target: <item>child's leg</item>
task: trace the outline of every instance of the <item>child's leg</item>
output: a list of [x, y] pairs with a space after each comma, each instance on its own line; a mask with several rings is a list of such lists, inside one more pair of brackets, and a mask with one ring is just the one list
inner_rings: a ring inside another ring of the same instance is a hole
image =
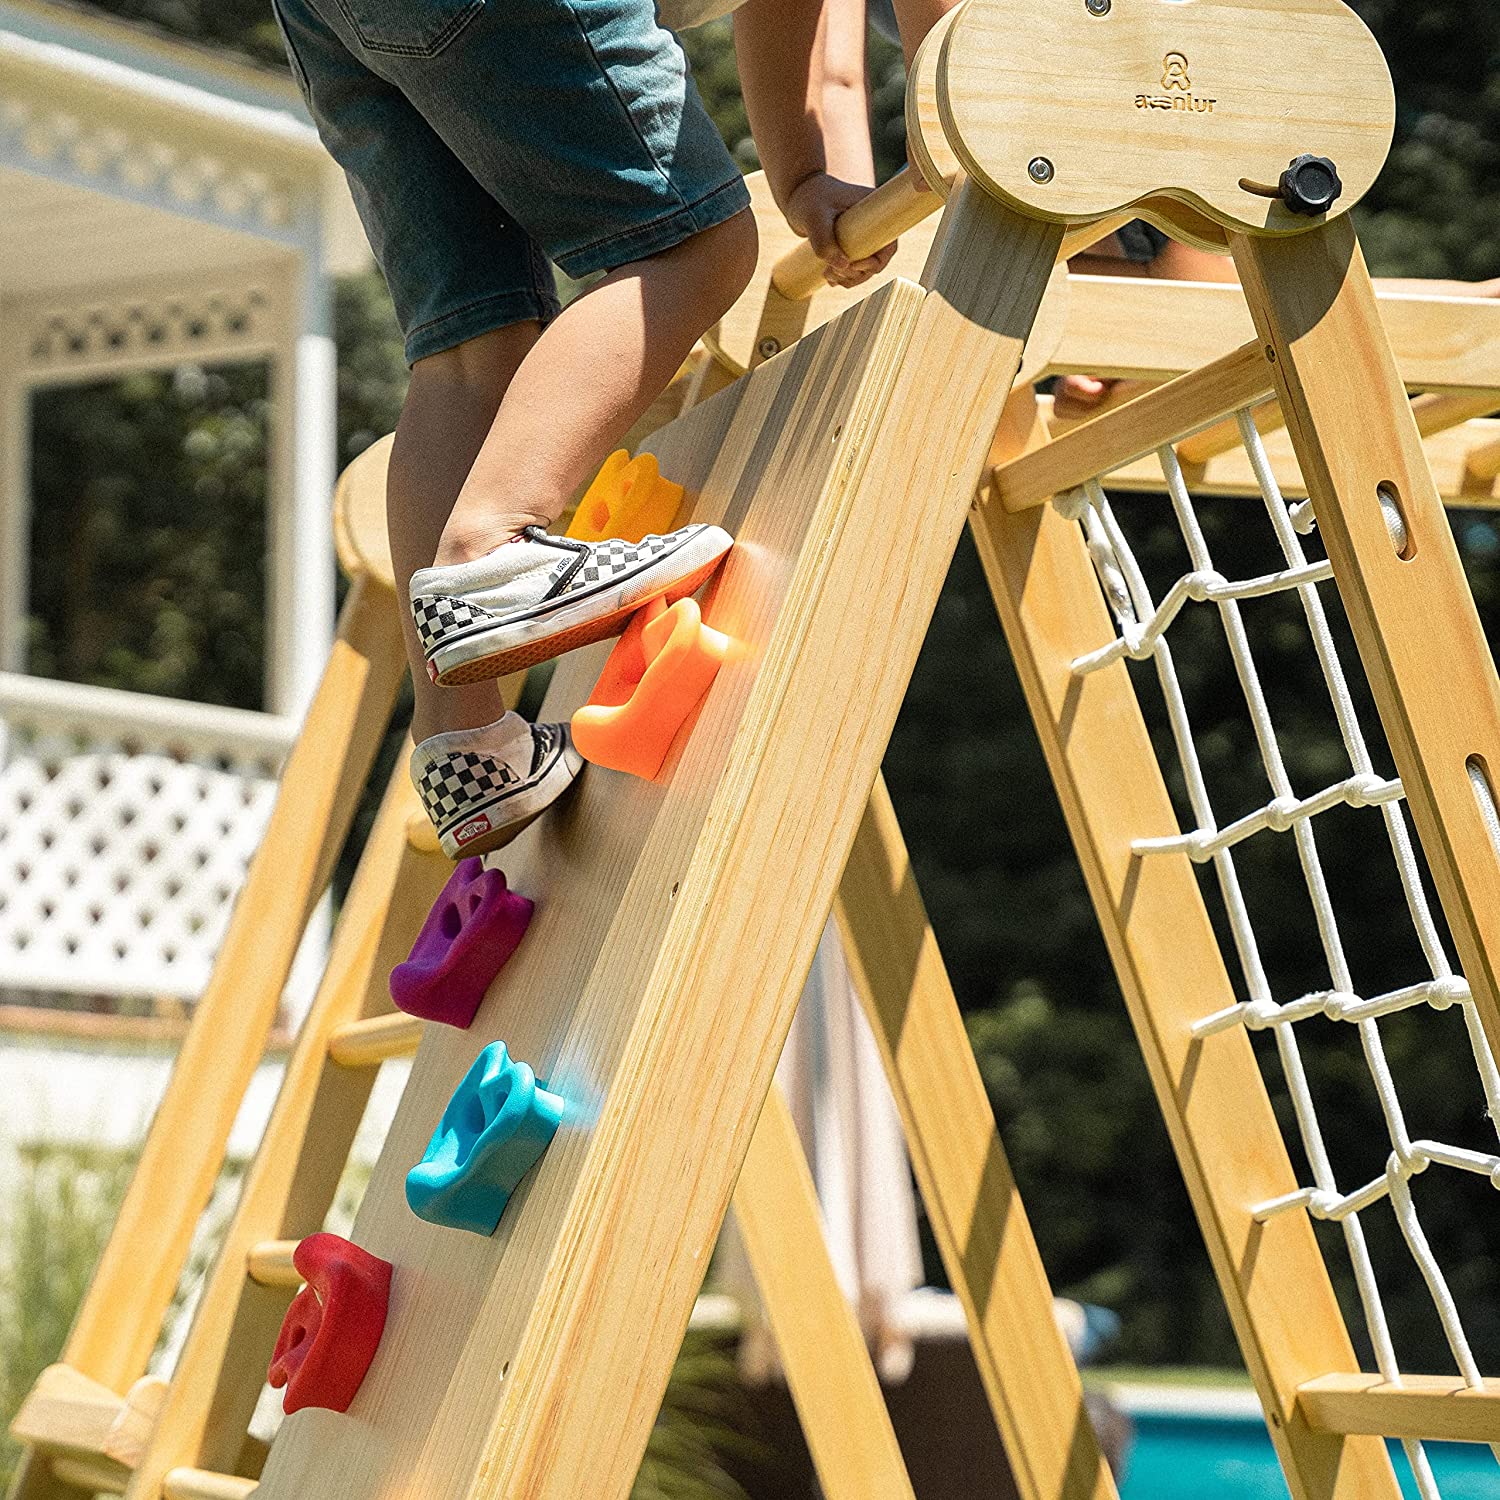
[[517, 535], [525, 525], [551, 527], [569, 500], [667, 384], [701, 335], [728, 311], [754, 274], [757, 244], [753, 215], [747, 210], [656, 255], [616, 269], [567, 308], [523, 357], [441, 534], [433, 560], [439, 566], [473, 560]]
[[[431, 564], [441, 535], [515, 373], [538, 339], [542, 325], [530, 320], [483, 333], [452, 348], [416, 361], [396, 432], [387, 476], [387, 523], [398, 598], [405, 602], [412, 573]], [[417, 743], [438, 732], [486, 726], [501, 712], [493, 682], [441, 689], [430, 683], [410, 610], [400, 610], [412, 674], [415, 703], [411, 734]]]

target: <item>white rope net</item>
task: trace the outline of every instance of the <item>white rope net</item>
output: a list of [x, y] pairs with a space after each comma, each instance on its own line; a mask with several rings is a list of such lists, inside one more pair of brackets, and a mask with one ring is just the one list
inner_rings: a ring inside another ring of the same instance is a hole
[[[1082, 523], [1097, 574], [1119, 632], [1115, 641], [1073, 663], [1081, 676], [1123, 659], [1150, 663], [1158, 683], [1193, 825], [1180, 835], [1136, 840], [1135, 853], [1147, 858], [1175, 851], [1212, 870], [1245, 999], [1195, 1022], [1200, 1038], [1235, 1026], [1271, 1036], [1310, 1180], [1294, 1192], [1254, 1207], [1257, 1220], [1299, 1211], [1340, 1228], [1379, 1374], [1399, 1383], [1400, 1367], [1361, 1213], [1388, 1204], [1428, 1292], [1459, 1374], [1472, 1387], [1483, 1381], [1454, 1295], [1418, 1217], [1411, 1182], [1434, 1164], [1484, 1177], [1500, 1188], [1500, 1154], [1413, 1136], [1388, 1056], [1381, 1020], [1416, 1007], [1460, 1010], [1487, 1117], [1486, 1138], [1500, 1126], [1500, 1076], [1465, 981], [1455, 973], [1423, 879], [1423, 865], [1407, 824], [1400, 780], [1378, 773], [1345, 672], [1328, 611], [1341, 608], [1335, 592], [1324, 598], [1319, 586], [1333, 577], [1328, 560], [1307, 555], [1302, 537], [1314, 531], [1309, 505], [1285, 502], [1248, 408], [1237, 413], [1238, 427], [1263, 499], [1281, 565], [1255, 576], [1231, 581], [1216, 570], [1205, 530], [1172, 446], [1157, 452], [1189, 567], [1156, 599], [1115, 508], [1097, 479], [1055, 502], [1062, 513]], [[1222, 824], [1213, 804], [1170, 634], [1194, 602], [1216, 609], [1265, 776], [1264, 801]], [[1391, 923], [1410, 920], [1423, 971], [1393, 976], [1372, 994], [1356, 987], [1316, 832], [1319, 818], [1337, 808], [1376, 809], [1384, 830], [1365, 841], [1365, 857], [1372, 861], [1388, 846], [1404, 901], [1392, 900]], [[1311, 645], [1331, 701], [1344, 773], [1311, 790], [1294, 787], [1252, 647], [1243, 603], [1284, 595], [1300, 606], [1299, 635]], [[1290, 834], [1330, 983], [1309, 993], [1273, 993], [1235, 855], [1246, 840]], [[1337, 1180], [1299, 1041], [1299, 1022], [1341, 1022], [1369, 1074], [1390, 1146], [1382, 1172], [1352, 1186]], [[1402, 1442], [1422, 1500], [1442, 1500], [1429, 1458], [1419, 1442]], [[1247, 502], [1234, 502], [1248, 527], [1254, 520]]]

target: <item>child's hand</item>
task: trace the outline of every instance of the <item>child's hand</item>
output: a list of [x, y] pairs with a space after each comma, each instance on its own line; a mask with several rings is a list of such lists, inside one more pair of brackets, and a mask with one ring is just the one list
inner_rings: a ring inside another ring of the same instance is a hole
[[892, 242], [874, 255], [852, 262], [839, 247], [834, 232], [834, 222], [840, 214], [870, 193], [873, 189], [836, 178], [825, 172], [816, 172], [802, 179], [790, 193], [785, 209], [788, 222], [795, 231], [807, 238], [814, 250], [825, 263], [824, 276], [831, 286], [854, 287], [883, 270], [895, 252], [896, 244]]

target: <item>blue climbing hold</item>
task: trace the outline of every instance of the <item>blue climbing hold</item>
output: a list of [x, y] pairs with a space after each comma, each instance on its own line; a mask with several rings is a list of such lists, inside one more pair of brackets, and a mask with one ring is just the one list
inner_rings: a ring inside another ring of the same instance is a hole
[[551, 1141], [563, 1116], [564, 1100], [539, 1085], [530, 1066], [510, 1059], [503, 1041], [485, 1047], [454, 1092], [421, 1161], [406, 1176], [406, 1196], [413, 1213], [430, 1222], [487, 1236], [495, 1231], [511, 1195]]

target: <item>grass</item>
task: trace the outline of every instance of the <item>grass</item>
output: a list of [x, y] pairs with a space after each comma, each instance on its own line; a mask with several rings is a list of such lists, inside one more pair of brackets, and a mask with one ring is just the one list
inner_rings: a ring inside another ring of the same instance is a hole
[[1185, 1389], [1252, 1390], [1253, 1385], [1247, 1373], [1241, 1369], [1204, 1367], [1140, 1366], [1117, 1365], [1090, 1368], [1083, 1373], [1084, 1383], [1090, 1387], [1106, 1387], [1112, 1384], [1134, 1384]]
[[[4, 1430], [43, 1369], [58, 1357], [129, 1180], [133, 1161], [117, 1151], [49, 1145], [21, 1148], [19, 1178], [9, 1201], [0, 1208], [0, 1494], [8, 1488], [20, 1452]], [[746, 1434], [748, 1404], [737, 1381], [733, 1348], [722, 1336], [689, 1333], [677, 1361], [632, 1494], [632, 1500], [749, 1500], [733, 1472], [737, 1463], [766, 1464], [766, 1451]], [[195, 1238], [191, 1260], [173, 1312], [180, 1311], [211, 1264], [243, 1172], [238, 1163], [226, 1173]], [[355, 1175], [343, 1185], [334, 1218], [343, 1229], [351, 1219], [364, 1184]]]
[[[20, 1150], [20, 1180], [3, 1216], [4, 1237], [0, 1244], [0, 1427], [7, 1425], [39, 1374], [60, 1352], [129, 1178], [131, 1162], [117, 1153], [85, 1148], [33, 1147]], [[0, 1430], [0, 1491], [8, 1485], [17, 1457], [17, 1446]]]

